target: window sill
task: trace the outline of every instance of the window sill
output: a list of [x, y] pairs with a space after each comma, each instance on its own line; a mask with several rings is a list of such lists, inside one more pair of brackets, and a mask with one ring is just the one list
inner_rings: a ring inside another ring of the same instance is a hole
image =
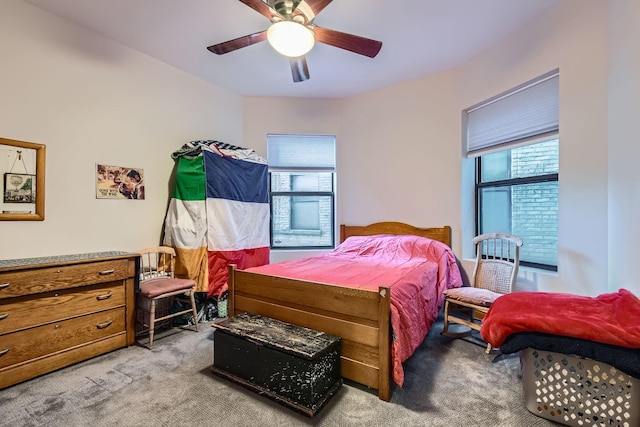
[[301, 229], [296, 229], [292, 230], [280, 230], [274, 231], [274, 235], [284, 235], [305, 236], [319, 236], [322, 234], [322, 230]]
[[556, 271], [549, 270], [532, 267], [524, 266], [520, 266], [519, 268], [519, 272], [524, 272], [532, 274], [536, 274], [545, 275], [551, 277], [558, 277], [558, 272]]
[[271, 249], [270, 256], [270, 262], [272, 263], [310, 257], [319, 255], [330, 252], [333, 249]]

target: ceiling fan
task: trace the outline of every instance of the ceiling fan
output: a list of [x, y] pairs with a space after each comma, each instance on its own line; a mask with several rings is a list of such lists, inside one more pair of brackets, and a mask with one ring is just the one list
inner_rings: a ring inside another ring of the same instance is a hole
[[220, 55], [267, 40], [273, 46], [275, 50], [289, 58], [294, 83], [301, 82], [310, 78], [305, 55], [313, 46], [316, 41], [372, 58], [376, 56], [382, 47], [382, 42], [317, 26], [312, 20], [333, 0], [239, 0], [243, 3], [268, 18], [272, 23], [269, 29], [210, 46], [206, 49]]

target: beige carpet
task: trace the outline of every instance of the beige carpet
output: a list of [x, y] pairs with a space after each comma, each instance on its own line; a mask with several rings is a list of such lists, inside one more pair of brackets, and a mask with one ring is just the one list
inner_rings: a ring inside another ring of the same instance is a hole
[[391, 402], [380, 401], [375, 392], [350, 384], [344, 385], [328, 404], [312, 419], [211, 374], [210, 367], [213, 361], [213, 328], [208, 324], [202, 324], [200, 333], [185, 330], [154, 341], [153, 351], [137, 346], [119, 350], [0, 391], [0, 426], [335, 426], [551, 426], [555, 425], [528, 412], [524, 406], [518, 356], [504, 357], [495, 362], [484, 354], [483, 348], [463, 340], [453, 340], [439, 336], [442, 326], [437, 322], [423, 344], [405, 365], [406, 382], [403, 388], [394, 387]]

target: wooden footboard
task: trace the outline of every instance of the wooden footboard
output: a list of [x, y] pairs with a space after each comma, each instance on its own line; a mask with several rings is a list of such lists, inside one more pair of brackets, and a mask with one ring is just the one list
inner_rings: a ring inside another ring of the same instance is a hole
[[382, 287], [376, 292], [333, 285], [260, 274], [237, 270], [235, 265], [229, 265], [228, 313], [230, 317], [247, 311], [320, 331], [341, 337], [341, 371], [343, 377], [378, 390], [379, 398], [386, 401], [390, 399], [391, 362], [390, 321], [390, 288]]

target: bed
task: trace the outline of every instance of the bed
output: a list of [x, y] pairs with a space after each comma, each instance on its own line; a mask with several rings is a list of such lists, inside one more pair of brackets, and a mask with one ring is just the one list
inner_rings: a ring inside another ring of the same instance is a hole
[[[421, 343], [442, 306], [444, 299], [442, 292], [448, 288], [461, 286], [462, 281], [455, 257], [450, 248], [452, 231], [449, 226], [434, 228], [420, 228], [397, 222], [383, 222], [364, 226], [340, 226], [340, 245], [332, 252], [314, 257], [240, 270], [233, 265], [229, 265], [228, 316], [247, 312], [258, 314], [318, 330], [341, 337], [341, 369], [343, 377], [378, 390], [379, 399], [390, 401], [392, 379], [401, 387], [403, 379], [402, 364]], [[379, 260], [374, 256], [386, 250], [378, 245], [378, 238], [394, 243], [393, 261]], [[341, 273], [336, 273], [337, 280], [317, 280], [318, 274], [333, 269], [334, 263]], [[428, 252], [430, 257], [417, 260], [406, 258], [404, 252], [407, 246], [410, 253], [418, 250]], [[306, 274], [290, 273], [299, 263], [307, 267], [309, 262], [317, 263]], [[376, 272], [377, 278], [371, 282], [361, 273], [366, 270]], [[408, 297], [410, 305], [399, 307]], [[409, 344], [405, 344], [406, 334], [411, 335]], [[412, 280], [403, 275], [407, 271]], [[341, 258], [346, 254], [350, 259]]]

